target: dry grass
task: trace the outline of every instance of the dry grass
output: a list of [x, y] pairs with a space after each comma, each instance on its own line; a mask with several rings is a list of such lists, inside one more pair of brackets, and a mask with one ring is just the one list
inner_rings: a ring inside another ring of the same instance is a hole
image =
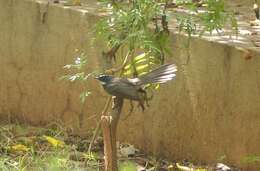
[[[84, 138], [72, 134], [57, 123], [51, 124], [45, 128], [33, 127], [12, 124], [4, 125], [0, 125], [0, 170], [3, 171], [51, 171], [95, 171], [103, 170], [104, 163], [103, 156], [103, 142], [102, 137], [99, 136], [92, 146], [93, 147], [91, 153], [87, 153], [92, 133], [91, 131], [88, 136]], [[180, 171], [193, 169], [193, 171], [210, 171], [215, 168], [208, 166], [201, 167], [195, 166], [191, 163], [186, 161], [181, 163], [171, 162], [153, 157], [154, 156], [149, 156], [139, 150], [128, 144], [121, 144], [118, 150], [119, 166], [119, 171]]]

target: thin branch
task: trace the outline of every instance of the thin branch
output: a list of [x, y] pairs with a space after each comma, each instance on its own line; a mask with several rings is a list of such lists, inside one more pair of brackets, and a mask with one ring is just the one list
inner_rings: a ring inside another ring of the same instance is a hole
[[112, 75], [116, 73], [117, 72], [122, 71], [122, 70], [126, 65], [129, 57], [132, 51], [129, 51], [125, 57], [123, 62], [120, 66], [116, 68], [112, 68], [105, 71], [106, 74], [111, 74]]
[[116, 60], [116, 55], [115, 55], [119, 48], [121, 47], [122, 43], [121, 43], [119, 44], [118, 44], [113, 47], [108, 51], [107, 52], [103, 52], [103, 56], [104, 56], [108, 58], [110, 58], [108, 59], [112, 61], [112, 58], [115, 62]]
[[[98, 134], [101, 127], [101, 121], [99, 120], [93, 135], [90, 143], [88, 149], [88, 153], [90, 153], [92, 148], [92, 144], [93, 145], [95, 140], [96, 140]], [[106, 111], [107, 112], [110, 102], [111, 104], [111, 99], [113, 98], [109, 97], [107, 100], [105, 105], [101, 113], [101, 116], [105, 115]]]

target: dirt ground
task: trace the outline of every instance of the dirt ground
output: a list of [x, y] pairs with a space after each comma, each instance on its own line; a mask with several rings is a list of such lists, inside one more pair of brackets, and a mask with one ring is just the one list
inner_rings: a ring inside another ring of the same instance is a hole
[[[7, 125], [0, 125], [0, 170], [7, 171], [11, 170], [15, 171], [26, 170], [33, 170], [37, 171], [41, 170], [60, 171], [82, 170], [93, 171], [103, 170], [104, 165], [103, 146], [102, 137], [98, 136], [93, 145], [91, 151], [88, 151], [88, 147], [90, 143], [91, 135], [91, 131], [87, 137], [80, 137], [71, 133], [70, 130], [63, 128], [60, 124], [52, 123], [45, 127], [31, 127], [17, 124]], [[220, 171], [229, 171], [223, 169], [229, 168], [233, 171], [239, 171], [239, 169], [227, 166], [221, 163], [215, 163], [217, 164], [212, 166], [206, 165], [195, 165], [190, 161], [186, 160], [180, 161], [168, 161], [162, 158], [158, 158], [148, 155], [129, 144], [118, 144], [119, 171], [211, 171], [215, 170]]]

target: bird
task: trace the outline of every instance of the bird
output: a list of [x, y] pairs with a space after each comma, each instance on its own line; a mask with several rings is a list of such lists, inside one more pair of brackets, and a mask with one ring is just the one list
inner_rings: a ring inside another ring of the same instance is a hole
[[95, 78], [101, 82], [101, 84], [106, 92], [111, 95], [114, 96], [121, 98], [126, 99], [133, 101], [138, 101], [143, 110], [144, 110], [144, 101], [147, 101], [147, 94], [145, 88], [148, 84], [162, 84], [174, 79], [176, 77], [177, 67], [175, 64], [165, 64], [145, 74], [138, 77], [132, 78], [128, 78], [116, 77], [111, 75], [107, 75], [101, 74]]

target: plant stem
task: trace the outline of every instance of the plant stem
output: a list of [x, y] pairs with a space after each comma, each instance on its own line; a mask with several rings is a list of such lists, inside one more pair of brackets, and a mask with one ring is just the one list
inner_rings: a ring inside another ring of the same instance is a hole
[[[98, 121], [98, 122], [95, 130], [90, 143], [88, 149], [88, 153], [90, 153], [92, 148], [93, 143], [94, 145], [94, 141], [95, 141], [101, 127], [101, 120]], [[102, 111], [101, 116], [105, 115], [108, 109], [109, 105], [111, 101], [111, 97], [110, 96], [107, 100], [103, 110]]]

